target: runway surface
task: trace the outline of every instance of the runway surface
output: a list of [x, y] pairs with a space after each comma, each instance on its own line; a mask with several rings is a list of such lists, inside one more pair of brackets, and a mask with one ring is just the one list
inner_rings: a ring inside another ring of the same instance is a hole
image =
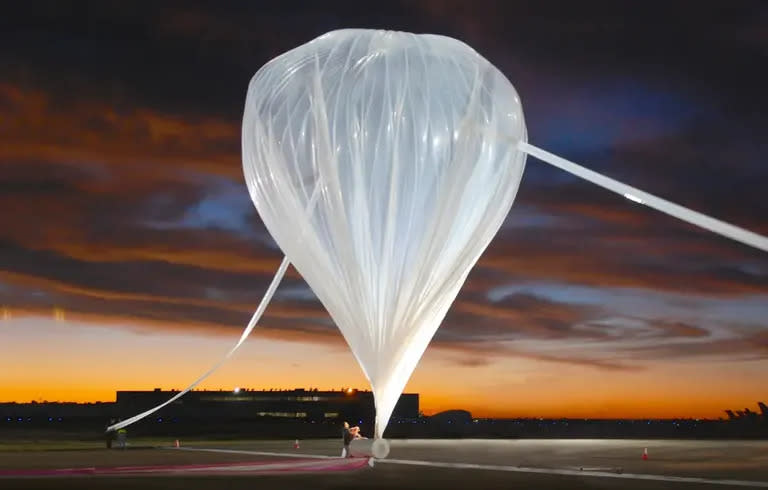
[[[650, 488], [768, 488], [768, 441], [576, 440], [394, 440], [389, 458], [377, 462], [371, 470], [363, 460], [352, 463], [341, 463], [339, 441], [302, 441], [299, 449], [293, 449], [293, 441], [248, 441], [211, 444], [182, 441], [180, 450], [172, 447], [151, 449], [20, 452], [0, 452], [0, 487], [6, 488], [180, 488], [195, 489], [220, 488], [225, 478], [227, 488], [251, 488], [256, 483], [263, 488], [314, 488], [329, 489], [376, 488], [419, 489], [442, 488], [621, 488], [627, 490]], [[8, 475], [12, 471], [42, 471], [56, 469], [96, 468], [93, 472], [73, 477], [36, 478], [32, 475]], [[140, 473], [121, 470], [120, 474], [109, 472], [127, 466], [146, 468]], [[645, 447], [648, 451], [648, 460], [641, 459]]]

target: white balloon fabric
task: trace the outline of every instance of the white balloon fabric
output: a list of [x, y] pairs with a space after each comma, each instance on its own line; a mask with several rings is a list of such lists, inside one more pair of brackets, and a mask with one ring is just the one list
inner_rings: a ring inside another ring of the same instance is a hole
[[[514, 201], [527, 157], [516, 146], [528, 140], [521, 105], [514, 87], [500, 71], [467, 45], [449, 37], [374, 30], [348, 29], [330, 32], [270, 61], [256, 73], [249, 85], [242, 128], [243, 164], [249, 193], [267, 229], [331, 315], [370, 382], [376, 405], [375, 437], [381, 437], [405, 385], [472, 268], [499, 229]], [[311, 193], [318, 185], [321, 193], [312, 211], [307, 213]]]

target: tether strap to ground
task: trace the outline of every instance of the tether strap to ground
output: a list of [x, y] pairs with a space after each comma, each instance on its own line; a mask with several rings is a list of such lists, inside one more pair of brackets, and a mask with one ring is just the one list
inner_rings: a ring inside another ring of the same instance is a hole
[[[242, 333], [240, 338], [236, 344], [228, 351], [226, 355], [184, 390], [176, 394], [168, 400], [152, 408], [118, 423], [107, 427], [106, 432], [120, 429], [132, 424], [148, 416], [175, 401], [193, 389], [225, 363], [241, 346], [255, 327], [269, 304], [287, 269], [290, 264], [288, 257], [284, 256], [281, 263], [257, 309]], [[321, 181], [318, 180], [307, 204], [306, 213], [313, 213], [314, 207], [320, 194], [321, 186]]]
[[132, 424], [148, 416], [175, 401], [193, 389], [214, 372], [230, 358], [244, 342], [253, 330], [263, 314], [271, 300], [285, 273], [290, 263], [287, 257], [284, 257], [256, 311], [247, 325], [237, 343], [229, 350], [225, 356], [184, 390], [179, 392], [168, 400], [157, 406], [123, 421], [108, 427], [107, 431], [117, 430]]

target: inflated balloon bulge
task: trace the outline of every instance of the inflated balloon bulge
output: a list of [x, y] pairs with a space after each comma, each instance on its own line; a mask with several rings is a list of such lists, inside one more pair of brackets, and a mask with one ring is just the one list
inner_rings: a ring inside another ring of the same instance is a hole
[[[276, 276], [237, 344], [216, 365], [168, 402], [108, 428], [116, 431], [154, 412], [189, 391], [213, 372], [242, 345], [268, 304], [289, 263], [293, 263], [334, 320], [369, 381], [375, 398], [376, 416], [375, 439], [382, 436], [395, 405], [415, 367], [473, 267], [503, 223], [514, 201], [528, 154], [643, 205], [768, 252], [768, 238], [683, 207], [597, 173], [529, 144], [520, 99], [511, 82], [494, 66], [465, 43], [443, 36], [360, 29], [332, 31], [271, 60], [255, 74], [248, 89], [242, 128], [243, 168], [249, 193], [264, 224], [285, 255]], [[388, 454], [389, 444], [382, 440], [370, 453]]]
[[[249, 192], [266, 228], [333, 318], [371, 384], [376, 406], [376, 436], [380, 436], [402, 391], [470, 271], [504, 221], [516, 195], [527, 156], [512, 144], [526, 139], [522, 110], [516, 91], [501, 72], [463, 43], [446, 37], [364, 30], [334, 31], [268, 62], [254, 77], [248, 90], [243, 125], [243, 165]], [[309, 197], [317, 186], [321, 189], [317, 204], [307, 213]]]

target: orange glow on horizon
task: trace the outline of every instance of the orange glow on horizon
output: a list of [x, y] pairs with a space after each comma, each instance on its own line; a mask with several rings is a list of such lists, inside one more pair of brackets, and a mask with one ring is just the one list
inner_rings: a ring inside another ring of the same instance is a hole
[[[405, 391], [420, 394], [421, 410], [428, 415], [451, 409], [468, 409], [475, 417], [584, 418], [720, 418], [725, 410], [756, 406], [765, 389], [760, 382], [765, 363], [656, 362], [634, 370], [618, 370], [517, 357], [482, 357], [488, 362], [470, 366], [455, 361], [456, 348], [429, 347]], [[0, 370], [0, 402], [56, 401], [85, 403], [114, 401], [117, 390], [183, 389], [220, 358], [236, 339], [223, 335], [203, 335], [197, 330], [184, 335], [172, 330], [154, 332], [123, 326], [100, 327], [85, 323], [29, 318], [0, 323], [3, 337], [0, 353], [5, 369]], [[279, 338], [273, 331], [257, 331], [236, 356], [197, 388], [230, 391], [236, 386], [251, 389], [293, 389], [297, 387], [336, 390], [346, 387], [367, 390], [369, 385], [349, 350], [340, 339], [318, 341], [311, 336]]]

